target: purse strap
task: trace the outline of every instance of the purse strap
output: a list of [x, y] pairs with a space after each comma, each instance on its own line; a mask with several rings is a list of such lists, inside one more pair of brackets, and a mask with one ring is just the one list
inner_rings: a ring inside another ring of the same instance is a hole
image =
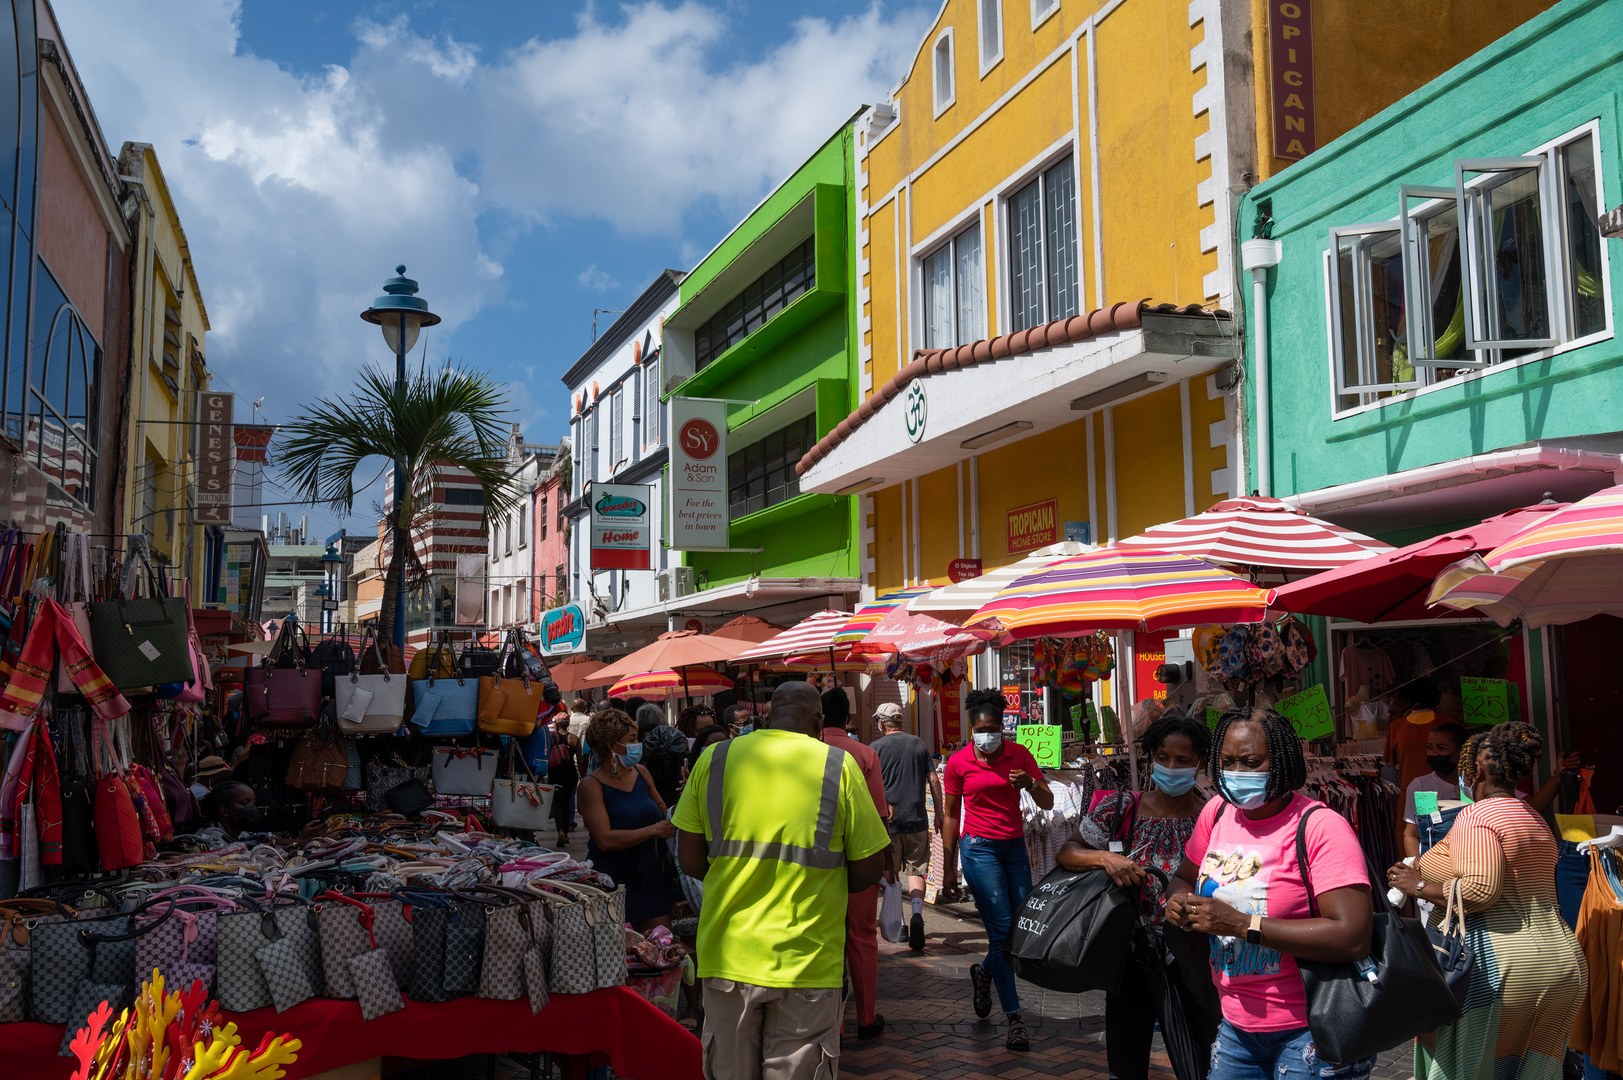
[[[1321, 804], [1316, 804], [1307, 808], [1299, 820], [1296, 832], [1296, 852], [1299, 870], [1307, 895], [1311, 917], [1316, 918], [1320, 917], [1316, 901], [1316, 894], [1310, 878], [1310, 868], [1306, 847], [1306, 829], [1308, 820], [1314, 813], [1329, 808]], [[1377, 914], [1389, 912], [1389, 908], [1382, 889], [1371, 887], [1373, 909]], [[1370, 874], [1366, 855], [1366, 875]], [[1376, 880], [1372, 874], [1370, 880]]]

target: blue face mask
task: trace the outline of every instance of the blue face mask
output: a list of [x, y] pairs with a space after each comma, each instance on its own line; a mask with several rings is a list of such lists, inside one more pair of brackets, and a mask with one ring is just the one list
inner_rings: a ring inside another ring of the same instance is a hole
[[1222, 786], [1225, 797], [1237, 807], [1248, 810], [1258, 808], [1267, 801], [1268, 772], [1255, 772], [1222, 770]]
[[1167, 795], [1176, 797], [1185, 794], [1194, 787], [1198, 771], [1196, 767], [1177, 769], [1164, 766], [1158, 763], [1152, 763], [1152, 783]]
[[626, 751], [618, 755], [622, 764], [628, 767], [636, 766], [642, 758], [642, 746], [640, 742], [627, 744]]
[[738, 733], [741, 736], [749, 733], [753, 731], [755, 727], [753, 723], [746, 723], [739, 726]]

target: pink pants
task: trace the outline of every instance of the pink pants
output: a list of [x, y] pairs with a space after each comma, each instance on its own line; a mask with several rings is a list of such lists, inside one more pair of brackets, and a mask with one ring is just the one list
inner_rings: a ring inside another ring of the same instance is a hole
[[877, 985], [877, 909], [879, 888], [877, 884], [861, 892], [849, 894], [846, 927], [845, 958], [851, 975], [859, 1025], [871, 1025], [876, 1019]]

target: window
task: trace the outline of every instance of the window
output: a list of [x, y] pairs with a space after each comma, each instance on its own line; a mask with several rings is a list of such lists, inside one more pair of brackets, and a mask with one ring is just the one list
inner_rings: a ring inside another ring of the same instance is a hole
[[499, 588], [492, 588], [490, 596], [490, 607], [489, 618], [492, 623], [500, 625], [500, 592]]
[[554, 576], [556, 591], [556, 599], [560, 604], [568, 602], [570, 595], [567, 573], [567, 567], [564, 563], [555, 567]]
[[1031, 0], [1032, 16], [1032, 29], [1034, 30], [1059, 8], [1059, 0]]
[[483, 506], [485, 501], [482, 488], [447, 488], [444, 492], [444, 497], [442, 501], [444, 505]]
[[54, 501], [66, 498], [79, 503], [88, 503], [94, 482], [96, 418], [92, 390], [97, 384], [102, 350], [42, 260], [36, 287], [33, 354], [30, 358], [24, 437], [25, 454], [48, 479], [47, 498]]
[[548, 534], [548, 506], [549, 498], [548, 494], [544, 493], [540, 497], [537, 519], [539, 532], [538, 539], [544, 541]]
[[610, 436], [605, 458], [606, 474], [612, 476], [624, 459], [622, 451], [624, 444], [623, 438], [624, 416], [624, 390], [622, 386], [612, 393], [610, 405]]
[[1013, 195], [1008, 202], [1011, 329], [1019, 330], [1079, 314], [1079, 279], [1077, 255], [1074, 170], [1072, 159], [1067, 156]]
[[1453, 188], [1399, 185], [1396, 221], [1331, 228], [1328, 261], [1329, 326], [1336, 409], [1352, 408], [1539, 350], [1558, 346], [1607, 329], [1602, 248], [1596, 220], [1600, 205], [1594, 130], [1585, 127], [1528, 156], [1456, 160]]
[[504, 520], [504, 554], [511, 555], [513, 550], [513, 520], [510, 514]]
[[1001, 0], [979, 0], [978, 7], [979, 24], [978, 29], [981, 73], [983, 77], [986, 73], [1003, 55]]
[[599, 454], [599, 410], [594, 407], [587, 420], [589, 429], [588, 454], [586, 461], [586, 481], [595, 481], [597, 477], [597, 466]]
[[923, 264], [924, 273], [925, 343], [927, 348], [945, 348], [977, 340], [986, 336], [984, 286], [985, 275], [979, 220], [925, 257]]
[[658, 351], [656, 350], [654, 358], [646, 363], [645, 372], [647, 383], [646, 398], [651, 416], [647, 428], [648, 446], [657, 447], [663, 443], [665, 419], [665, 405], [660, 399], [658, 380]]
[[937, 117], [955, 102], [955, 94], [953, 32], [950, 26], [937, 38], [932, 53], [934, 100], [934, 110]]
[[531, 615], [527, 601], [527, 583], [521, 580], [515, 586], [516, 608], [514, 621], [520, 623], [528, 622]]
[[794, 466], [815, 442], [815, 417], [809, 415], [729, 455], [730, 519], [734, 519], [783, 502], [800, 494]]
[[815, 236], [807, 239], [733, 298], [695, 331], [696, 369], [700, 370], [757, 329], [815, 284]]
[[527, 514], [521, 512], [517, 517], [517, 527], [518, 539], [517, 546], [521, 549], [526, 548], [527, 518]]

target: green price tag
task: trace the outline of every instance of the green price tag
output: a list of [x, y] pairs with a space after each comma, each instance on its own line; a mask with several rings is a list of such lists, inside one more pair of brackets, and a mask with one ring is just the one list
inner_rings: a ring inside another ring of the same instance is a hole
[[1324, 738], [1333, 734], [1334, 727], [1332, 713], [1323, 686], [1319, 684], [1290, 697], [1278, 701], [1275, 706], [1276, 711], [1290, 720], [1299, 737], [1310, 740]]
[[1106, 742], [1116, 742], [1118, 726], [1115, 710], [1110, 706], [1104, 706], [1101, 711], [1100, 726], [1100, 738]]
[[1059, 768], [1061, 764], [1061, 750], [1062, 728], [1052, 725], [1019, 725], [1016, 732], [1016, 741], [1030, 751], [1040, 768]]
[[1222, 716], [1222, 712], [1215, 708], [1207, 707], [1205, 711], [1205, 718], [1209, 727], [1214, 729]]
[[1084, 711], [1083, 706], [1079, 704], [1070, 708], [1070, 715], [1072, 730], [1078, 737], [1085, 738], [1086, 734], [1083, 717]]
[[1507, 689], [1508, 683], [1503, 680], [1462, 677], [1460, 681], [1465, 723], [1469, 725], [1488, 726], [1500, 724], [1511, 718]]
[[1417, 816], [1425, 816], [1439, 812], [1438, 796], [1436, 792], [1430, 791], [1417, 791], [1414, 795], [1415, 810]]

